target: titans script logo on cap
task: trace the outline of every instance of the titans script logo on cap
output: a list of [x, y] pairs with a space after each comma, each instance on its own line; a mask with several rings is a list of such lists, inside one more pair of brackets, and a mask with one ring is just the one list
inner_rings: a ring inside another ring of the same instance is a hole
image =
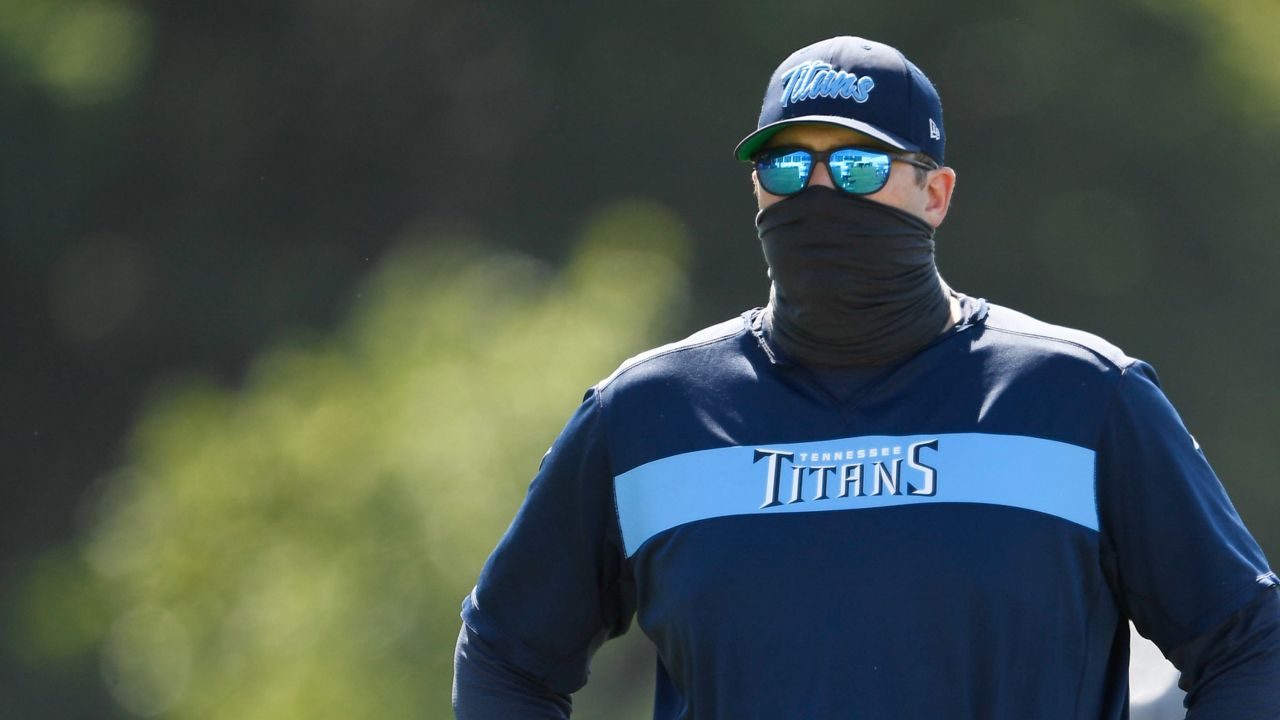
[[868, 76], [861, 76], [833, 68], [831, 64], [820, 61], [808, 61], [785, 71], [782, 76], [784, 84], [781, 103], [785, 107], [792, 103], [820, 97], [851, 99], [858, 103], [866, 102], [870, 92], [875, 86], [875, 80]]
[[796, 51], [776, 68], [767, 88], [756, 130], [740, 142], [734, 154], [741, 160], [749, 160], [776, 132], [789, 125], [810, 122], [838, 125], [862, 132], [898, 149], [926, 154], [940, 164], [944, 163], [945, 137], [943, 130], [941, 103], [933, 83], [898, 50], [882, 43], [851, 36], [843, 36], [824, 40]]

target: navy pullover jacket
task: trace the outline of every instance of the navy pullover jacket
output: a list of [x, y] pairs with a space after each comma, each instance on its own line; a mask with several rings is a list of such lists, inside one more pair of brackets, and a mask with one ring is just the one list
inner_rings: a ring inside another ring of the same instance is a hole
[[455, 658], [455, 711], [462, 719], [566, 718], [595, 649], [636, 622], [657, 648], [656, 719], [827, 719], [1109, 720], [1127, 717], [1128, 618], [1181, 669], [1192, 718], [1280, 718], [1280, 609], [1276, 580], [1196, 443], [1158, 387], [1154, 370], [1095, 336], [1043, 323], [1008, 309], [964, 297], [962, 322], [909, 359], [882, 368], [820, 372], [790, 363], [760, 335], [757, 310], [631, 360], [592, 389], [544, 459], [523, 506], [462, 605], [464, 622]]

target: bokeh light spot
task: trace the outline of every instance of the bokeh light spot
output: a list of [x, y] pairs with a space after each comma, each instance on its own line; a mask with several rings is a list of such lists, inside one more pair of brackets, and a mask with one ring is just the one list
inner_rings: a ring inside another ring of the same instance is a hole
[[117, 96], [129, 88], [144, 67], [149, 47], [150, 26], [148, 17], [136, 8], [117, 2], [87, 2], [68, 6], [52, 25], [39, 61], [38, 70], [43, 79], [67, 101], [79, 104], [93, 103]]
[[148, 605], [135, 608], [121, 617], [112, 625], [104, 645], [103, 672], [106, 685], [117, 701], [130, 712], [145, 716], [159, 715], [171, 707], [181, 698], [187, 687], [191, 666], [191, 646], [186, 629], [175, 614], [159, 606]]

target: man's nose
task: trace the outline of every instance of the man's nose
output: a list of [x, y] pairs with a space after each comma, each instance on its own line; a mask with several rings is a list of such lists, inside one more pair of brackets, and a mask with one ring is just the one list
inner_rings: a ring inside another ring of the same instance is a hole
[[828, 171], [825, 163], [817, 162], [813, 170], [808, 185], [819, 185], [834, 189], [834, 185]]

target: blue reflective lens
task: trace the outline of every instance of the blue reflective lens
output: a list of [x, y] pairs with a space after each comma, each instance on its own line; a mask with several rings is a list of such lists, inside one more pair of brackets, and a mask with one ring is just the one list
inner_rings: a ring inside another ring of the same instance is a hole
[[810, 152], [799, 150], [778, 153], [765, 153], [756, 163], [758, 178], [765, 190], [773, 194], [786, 195], [798, 192], [806, 186], [812, 169], [813, 159]]
[[886, 183], [890, 174], [891, 160], [888, 154], [856, 148], [847, 148], [830, 153], [827, 163], [834, 184], [845, 191], [854, 194], [869, 194], [880, 190]]
[[808, 184], [815, 161], [825, 162], [833, 184], [845, 192], [858, 195], [875, 193], [884, 187], [889, 177], [893, 158], [887, 153], [863, 148], [849, 147], [820, 152], [789, 148], [777, 148], [765, 151], [756, 158], [755, 165], [760, 183], [764, 190], [774, 195], [792, 195], [804, 189]]

